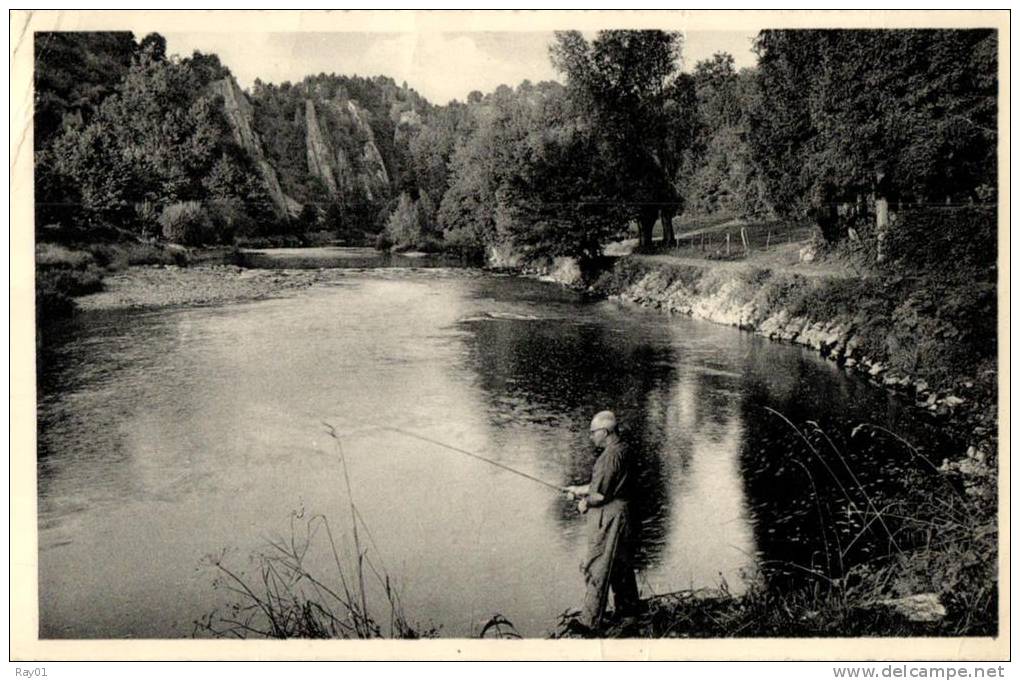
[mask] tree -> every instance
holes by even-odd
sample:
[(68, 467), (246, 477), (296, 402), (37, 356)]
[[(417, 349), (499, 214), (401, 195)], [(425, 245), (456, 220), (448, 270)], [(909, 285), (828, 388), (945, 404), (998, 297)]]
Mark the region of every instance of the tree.
[(48, 192), (40, 196), (44, 211), (47, 203), (74, 209), (68, 214), (62, 213), (79, 228), (88, 231), (103, 229), (126, 222), (131, 214), (130, 192), (132, 172), (109, 128), (101, 123), (92, 123), (84, 127), (70, 128), (64, 132), (43, 155), (42, 167), (44, 175), (53, 179), (52, 193)]
[(46, 147), (59, 132), (65, 117), (74, 118), (81, 123), (89, 123), (104, 99), (112, 94), (126, 73), (138, 48), (130, 32), (62, 32), (37, 32), (34, 37), (35, 54), (34, 77), (34, 146), (37, 151)]
[(503, 198), (516, 217), (510, 222), (509, 235), (518, 248), (528, 257), (571, 256), (586, 261), (601, 255), (604, 242), (619, 231), (627, 216), (626, 208), (605, 200), (607, 189), (614, 180), (606, 170), (611, 167), (601, 155), (600, 149), (585, 129), (574, 128), (560, 130), (542, 136), (533, 147), (533, 155), (510, 180)]
[(386, 225), (386, 232), (389, 242), (399, 247), (408, 247), (412, 248), (418, 246), (421, 240), (422, 228), (419, 212), (415, 203), (408, 194), (404, 193), (399, 196), (397, 206), (389, 218)]
[(677, 189), (684, 197), (685, 210), (698, 214), (727, 214), (745, 218), (759, 217), (770, 213), (761, 176), (748, 142), (749, 112), (758, 98), (757, 81), (754, 71), (735, 72), (733, 57), (726, 53), (716, 53), (712, 58), (698, 63), (691, 77), (696, 100), (695, 129), (677, 180)]
[(811, 193), (807, 159), (811, 144), (817, 133), (810, 113), (809, 87), (820, 58), (820, 44), (815, 31), (779, 31), (767, 30), (761, 32), (754, 43), (758, 58), (758, 79), (761, 96), (749, 114), (749, 138), (756, 163), (761, 169), (770, 201), (780, 215), (794, 217), (806, 215)]
[(837, 206), (842, 206), (841, 215), (862, 216), (874, 196), (921, 202), (975, 199), (995, 186), (996, 106), (996, 32), (989, 30), (835, 30), (831, 31), (763, 31), (758, 38), (760, 98), (751, 120), (751, 142), (772, 202), (781, 213), (794, 216), (812, 213), (827, 227), (828, 238), (837, 239), (845, 232), (845, 220), (837, 220)]
[(682, 119), (693, 115), (693, 111), (683, 106), (685, 91), (677, 88), (682, 41), (681, 34), (672, 32), (615, 30), (600, 32), (590, 44), (578, 31), (558, 32), (551, 52), (554, 66), (566, 75), (571, 95), (579, 111), (584, 112), (590, 126), (600, 134), (593, 139), (605, 149), (602, 155), (613, 166), (617, 178), (616, 195), (631, 217), (639, 222), (642, 245), (650, 245), (653, 225), (660, 216), (667, 231), (667, 241), (672, 240), (671, 219), (681, 205), (672, 181), (681, 163), (685, 136), (671, 133), (678, 126), (682, 132), (688, 127)]
[(166, 57), (166, 49), (167, 45), (165, 37), (157, 33), (153, 32), (145, 36), (139, 44), (138, 52), (145, 55), (148, 59), (156, 61), (163, 61)]

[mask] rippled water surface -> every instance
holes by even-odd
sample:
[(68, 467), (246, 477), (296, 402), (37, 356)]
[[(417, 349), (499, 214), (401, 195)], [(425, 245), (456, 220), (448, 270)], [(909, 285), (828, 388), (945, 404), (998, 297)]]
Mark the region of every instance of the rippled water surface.
[[(252, 575), (251, 557), (321, 513), (329, 518), (341, 543), (349, 534), (347, 498), (335, 448), (322, 429), (325, 421), (342, 433), (355, 501), (369, 531), (369, 556), (392, 577), (410, 620), (440, 626), (442, 636), (471, 635), (492, 613), (502, 613), (527, 635), (540, 636), (553, 628), (561, 611), (580, 603), (584, 523), (552, 490), (484, 463), (377, 426), (397, 426), (486, 456), (555, 484), (581, 482), (593, 459), (585, 438), (591, 413), (612, 407), (626, 424), (640, 470), (640, 586), (645, 594), (725, 584), (739, 594), (754, 569), (778, 560), (816, 561), (808, 482), (788, 460), (790, 428), (765, 408), (778, 409), (800, 425), (811, 419), (837, 434), (867, 420), (930, 439), (926, 426), (912, 422), (893, 399), (801, 349), (768, 342), (728, 328), (590, 301), (550, 284), (455, 269), (397, 269), (349, 272), (337, 282), (269, 300), (220, 307), (86, 314), (52, 332), (41, 360), (39, 419), (39, 558), (41, 635), (45, 637), (190, 637), (195, 620), (230, 601), (230, 594), (216, 587), (207, 556), (223, 556), (227, 564)], [(862, 479), (881, 486), (896, 475), (903, 457), (871, 448), (857, 455)], [(331, 564), (324, 551), (312, 550), (310, 566), (327, 573)]]

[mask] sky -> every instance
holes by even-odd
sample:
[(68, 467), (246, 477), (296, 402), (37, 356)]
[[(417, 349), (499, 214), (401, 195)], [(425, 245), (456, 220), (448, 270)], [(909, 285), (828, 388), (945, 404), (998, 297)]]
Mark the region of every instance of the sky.
[[(193, 50), (216, 53), (235, 75), (243, 88), (250, 88), (256, 77), (265, 82), (299, 81), (306, 75), (321, 73), (368, 76), (388, 75), (399, 84), (405, 82), (435, 104), (445, 104), (451, 99), (464, 100), (471, 90), (490, 92), (501, 84), (515, 86), (526, 78), (534, 82), (559, 79), (550, 62), (548, 49), (553, 40), (552, 32), (479, 32), (336, 33), (282, 32), (277, 33), (165, 32), (169, 54), (190, 55)], [(726, 51), (733, 54), (737, 68), (753, 66), (756, 62), (750, 46), (755, 32), (745, 31), (688, 31), (685, 36), (684, 69), (691, 70), (694, 64), (718, 51)]]

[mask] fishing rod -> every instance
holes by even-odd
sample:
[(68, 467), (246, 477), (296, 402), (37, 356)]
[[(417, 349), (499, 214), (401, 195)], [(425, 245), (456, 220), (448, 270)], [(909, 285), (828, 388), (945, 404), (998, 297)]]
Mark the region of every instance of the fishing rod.
[(417, 439), (457, 452), (492, 465), (555, 490), (560, 493), (569, 491), (564, 487), (558, 486), (536, 477), (477, 454), (401, 428), (390, 426), (376, 425), (377, 428), (389, 430), (410, 437)]

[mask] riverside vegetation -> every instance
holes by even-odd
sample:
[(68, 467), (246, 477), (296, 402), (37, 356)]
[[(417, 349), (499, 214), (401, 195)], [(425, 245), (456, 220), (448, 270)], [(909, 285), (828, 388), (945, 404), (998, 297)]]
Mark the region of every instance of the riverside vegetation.
[[(808, 588), (780, 588), (782, 570), (762, 575), (761, 587), (739, 599), (685, 595), (657, 598), (640, 626), (642, 635), (738, 635), (888, 633), (990, 634), (997, 628), (997, 211), (997, 33), (991, 30), (765, 30), (756, 38), (757, 67), (738, 71), (724, 52), (681, 72), (682, 36), (662, 31), (603, 31), (590, 41), (577, 32), (557, 33), (549, 53), (564, 82), (524, 83), (437, 106), (393, 79), (319, 74), (295, 83), (255, 83), (245, 92), (216, 55), (171, 56), (158, 33), (136, 40), (130, 33), (54, 33), (36, 35), (35, 187), (37, 312), (41, 321), (73, 312), (75, 298), (102, 290), (104, 276), (131, 266), (179, 267), (248, 246), (336, 243), (402, 250), (444, 250), (496, 267), (547, 269), (554, 258), (569, 258), (591, 292), (744, 328), (769, 338), (802, 343), (914, 402), (963, 444), (963, 451), (928, 453), (864, 427), (852, 434), (823, 433), (808, 424), (790, 423), (823, 528), (839, 510), (855, 514), (861, 534), (884, 539), (885, 550), (863, 559), (828, 537)], [(796, 234), (817, 255), (812, 277), (775, 265), (722, 267), (704, 256), (669, 259), (700, 224), (728, 222), (807, 226)], [(853, 484), (853, 472), (837, 465), (847, 442), (881, 436), (890, 453), (917, 462), (918, 474), (935, 478), (907, 504), (887, 506)], [(638, 240), (637, 254), (609, 262), (601, 256), (607, 242), (632, 236)], [(915, 598), (935, 614), (924, 624), (895, 614)], [(315, 609), (299, 598), (292, 604), (303, 617)], [(314, 632), (341, 632), (318, 619)], [(313, 631), (283, 627), (288, 636)]]

